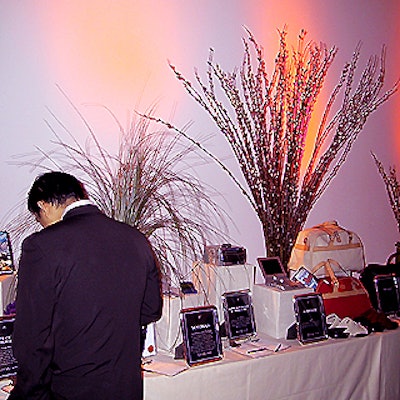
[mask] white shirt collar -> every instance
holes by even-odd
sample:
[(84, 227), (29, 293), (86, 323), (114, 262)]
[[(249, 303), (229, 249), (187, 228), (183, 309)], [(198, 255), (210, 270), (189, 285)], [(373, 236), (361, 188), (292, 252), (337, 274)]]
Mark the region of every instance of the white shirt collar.
[(91, 205), (92, 203), (90, 200), (86, 199), (81, 199), (83, 200), (78, 200), (72, 203), (66, 207), (61, 217), (61, 221), (62, 220), (66, 213), (71, 210), (78, 207), (87, 205)]

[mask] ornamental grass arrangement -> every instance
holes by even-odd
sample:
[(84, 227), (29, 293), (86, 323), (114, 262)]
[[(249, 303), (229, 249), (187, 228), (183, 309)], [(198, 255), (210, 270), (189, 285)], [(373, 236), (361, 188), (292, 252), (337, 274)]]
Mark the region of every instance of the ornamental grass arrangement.
[[(18, 156), (17, 164), (30, 167), (41, 172), (53, 170), (60, 170), (74, 174), (85, 184), (91, 199), (108, 216), (136, 227), (149, 239), (160, 262), (164, 280), (175, 287), (191, 273), (192, 263), (202, 257), (205, 243), (210, 240), (221, 240), (222, 234), (226, 235), (225, 215), (213, 200), (213, 196), (219, 194), (202, 183), (195, 175), (191, 166), (196, 159), (193, 145), (183, 144), (180, 136), (164, 130), (151, 130), (152, 123), (149, 119), (139, 116), (132, 117), (127, 129), (124, 129), (112, 112), (104, 106), (104, 109), (115, 121), (119, 146), (116, 154), (111, 154), (101, 144), (91, 126), (79, 110), (70, 102), (88, 133), (88, 139), (83, 147), (74, 134), (52, 113), (52, 122), (47, 123), (54, 135), (53, 148), (50, 152), (38, 148), (34, 154)], [(26, 235), (39, 228), (29, 212), (18, 212), (7, 225), (7, 229), (15, 241), (20, 243)]]
[[(361, 46), (357, 46), (350, 60), (345, 63), (338, 81), (327, 101), (316, 129), (311, 128), (310, 121), (329, 70), (337, 53), (337, 47), (328, 48), (325, 44), (306, 40), (306, 31), (299, 32), (297, 48), (290, 49), (287, 43), (287, 32), (284, 28), (279, 34), (279, 48), (272, 73), (268, 73), (262, 48), (250, 31), (246, 30), (249, 37), (243, 39), (244, 55), (241, 66), (230, 72), (225, 71), (214, 59), (214, 51), (210, 50), (205, 80), (195, 70), (195, 84), (185, 78), (174, 65), (170, 64), (173, 73), (189, 94), (211, 118), (227, 141), (239, 165), (247, 186), (243, 186), (225, 164), (215, 156), (201, 143), (195, 141), (188, 134), (167, 121), (157, 118), (158, 122), (183, 135), (207, 154), (230, 176), (255, 211), (262, 226), (266, 252), (270, 256), (279, 256), (286, 266), (297, 235), (303, 228), (311, 209), (327, 188), (345, 161), (354, 143), (370, 115), (396, 92), (399, 85), (398, 81), (388, 90), (382, 93), (385, 77), (385, 49), (384, 45), (380, 56), (370, 56), (357, 82), (355, 78)], [(305, 151), (312, 142), (311, 156)]]
[[(379, 173), (384, 183), (391, 208), (397, 224), (398, 231), (400, 234), (400, 184), (395, 166), (390, 166), (387, 172), (381, 162), (374, 153), (371, 153), (377, 167)], [(395, 244), (400, 246), (400, 242)]]

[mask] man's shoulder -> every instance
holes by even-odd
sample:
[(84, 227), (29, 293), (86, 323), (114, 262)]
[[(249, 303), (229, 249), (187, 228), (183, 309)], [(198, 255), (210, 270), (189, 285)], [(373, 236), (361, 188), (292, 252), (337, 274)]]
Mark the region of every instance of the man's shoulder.
[(79, 206), (71, 209), (67, 211), (63, 217), (63, 220), (66, 220), (72, 217), (81, 215), (90, 214), (103, 214), (102, 212), (96, 205), (92, 204), (84, 204), (86, 205)]

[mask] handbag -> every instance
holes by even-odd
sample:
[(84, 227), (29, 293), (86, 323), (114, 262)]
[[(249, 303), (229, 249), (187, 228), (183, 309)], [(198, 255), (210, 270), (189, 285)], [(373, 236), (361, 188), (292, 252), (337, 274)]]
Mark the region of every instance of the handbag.
[[(362, 315), (372, 308), (368, 293), (359, 279), (347, 275), (346, 271), (341, 267), (337, 261), (330, 259), (321, 262), (313, 268), (313, 273), (324, 267), (326, 277), (319, 279), (315, 292), (322, 295), (326, 316), (335, 312), (340, 318), (349, 317), (354, 319)], [(341, 273), (345, 272), (346, 276), (337, 276), (334, 271), (333, 266)]]
[[(356, 233), (342, 227), (335, 221), (328, 221), (316, 226), (300, 231), (297, 236), (295, 244), (292, 249), (290, 259), (288, 263), (288, 268), (291, 278), (302, 265), (311, 272), (319, 263), (329, 259), (336, 260), (345, 271), (362, 271), (365, 267), (364, 247), (360, 238)], [(315, 275), (321, 278), (323, 270)], [(341, 270), (337, 272), (341, 275)]]

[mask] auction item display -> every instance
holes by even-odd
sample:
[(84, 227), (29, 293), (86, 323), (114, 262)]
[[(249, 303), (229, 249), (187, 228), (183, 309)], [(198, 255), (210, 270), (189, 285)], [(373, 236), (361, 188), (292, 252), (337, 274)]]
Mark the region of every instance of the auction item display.
[(297, 281), (304, 285), (304, 286), (315, 290), (317, 288), (318, 282), (317, 277), (305, 268), (306, 267), (301, 266), (294, 274), (292, 278), (295, 281)]
[(220, 321), (224, 320), (223, 300), (222, 295), (227, 292), (246, 290), (252, 291), (254, 285), (255, 275), (255, 266), (248, 264), (238, 264), (226, 266), (200, 262), (196, 262), (193, 267), (193, 282), (198, 292), (204, 295), (205, 300), (205, 304), (211, 304), (217, 307), (218, 316)]
[[(325, 340), (330, 337), (336, 339), (359, 335), (347, 334), (341, 329), (328, 330), (326, 314), (336, 313), (342, 322), (348, 320), (355, 324), (354, 318), (372, 307), (366, 290), (358, 279), (351, 275), (334, 260), (327, 260), (321, 263), (311, 272), (306, 268), (298, 268), (295, 279), (303, 283), (270, 284), (270, 275), (275, 275), (276, 279), (290, 280), (277, 257), (258, 257), (259, 267), (263, 269), (264, 283), (256, 283), (255, 266), (249, 264), (217, 265), (200, 261), (193, 264), (192, 279), (196, 293), (191, 290), (187, 293), (181, 290), (178, 294), (169, 293), (164, 302), (165, 306), (162, 319), (156, 323), (157, 345), (163, 346), (163, 335), (174, 330), (174, 335), (170, 335), (171, 341), (165, 350), (176, 359), (185, 359), (185, 364), (189, 367), (220, 360), (225, 357), (221, 348), (229, 348), (240, 353), (250, 342), (253, 347), (267, 336), (268, 340), (298, 340), (302, 345)], [(368, 329), (364, 328), (362, 335), (369, 334)], [(264, 356), (261, 351), (256, 353), (258, 357)], [(315, 276), (319, 269), (321, 277)], [(383, 281), (378, 281), (383, 289)]]
[(394, 274), (389, 274), (385, 275), (379, 275), (375, 276), (374, 280), (374, 284), (376, 293), (377, 301), (377, 307), (378, 311), (385, 313), (387, 315), (394, 315), (400, 312), (400, 304), (399, 277)]
[(274, 338), (279, 339), (286, 338), (289, 328), (295, 323), (295, 319), (293, 307), (294, 296), (301, 294), (309, 294), (313, 293), (313, 290), (309, 288), (290, 290), (281, 290), (275, 287), (271, 287), (264, 284), (255, 284), (252, 293), (254, 308), (255, 320), (258, 332), (262, 332)]
[(244, 247), (237, 246), (233, 246), (228, 243), (227, 244), (217, 245), (209, 245), (205, 246), (203, 261), (207, 263), (213, 264), (218, 266), (225, 265), (223, 266), (232, 265), (241, 265), (246, 264), (247, 258), (247, 253)]
[(201, 306), (206, 304), (203, 292), (186, 294), (184, 293), (172, 293), (164, 294), (163, 305), (163, 309), (161, 319), (156, 322), (156, 336), (157, 348), (168, 353), (174, 353), (176, 347), (182, 343), (182, 334), (179, 317), (181, 309), (190, 308)]
[(297, 324), (298, 338), (301, 343), (305, 344), (322, 340), (326, 340), (328, 337), (328, 330), (326, 322), (326, 318), (323, 300), (321, 295), (316, 293), (312, 294), (300, 295), (294, 297), (294, 310)]
[(397, 283), (400, 279), (400, 264), (389, 264), (391, 263), (383, 264), (372, 264), (368, 264), (364, 270), (360, 275), (360, 280), (368, 292), (372, 305), (376, 310), (379, 307), (375, 281), (377, 276), (392, 275), (397, 277)]
[(251, 294), (248, 290), (223, 293), (223, 300), (225, 320), (225, 326), (228, 337), (231, 340), (239, 340), (249, 338), (256, 334), (256, 328)]
[(181, 310), (180, 317), (183, 334), (186, 363), (191, 366), (207, 362), (216, 361), (222, 359), (223, 355), (222, 350), (222, 344), (219, 329), (218, 314), (215, 306), (206, 306)]
[(282, 290), (302, 289), (305, 286), (300, 282), (296, 282), (290, 279), (279, 257), (261, 257), (257, 258), (257, 261), (264, 279), (267, 286), (276, 287)]
[(359, 317), (372, 308), (368, 293), (362, 284), (360, 280), (352, 276), (346, 275), (346, 271), (342, 269), (338, 262), (329, 259), (315, 266), (313, 273), (316, 273), (322, 269), (325, 278), (319, 279), (318, 284), (315, 291), (322, 295), (326, 313), (329, 314), (334, 313), (342, 318), (346, 317), (355, 318)]
[[(356, 233), (339, 226), (336, 221), (330, 221), (299, 232), (288, 263), (288, 267), (290, 278), (302, 265), (310, 271), (321, 262), (331, 259), (336, 260), (346, 272), (361, 272), (365, 267), (364, 247), (360, 238)], [(316, 277), (323, 277), (323, 271), (319, 271)]]

